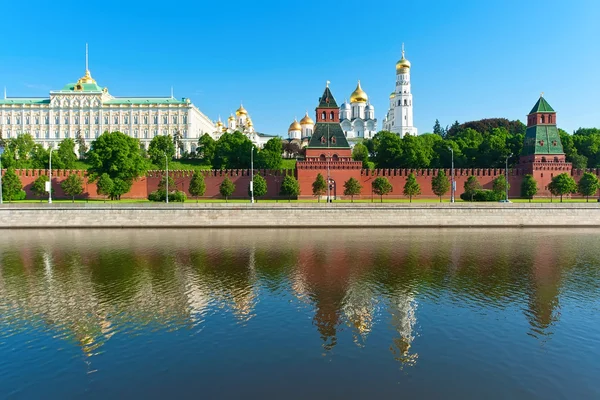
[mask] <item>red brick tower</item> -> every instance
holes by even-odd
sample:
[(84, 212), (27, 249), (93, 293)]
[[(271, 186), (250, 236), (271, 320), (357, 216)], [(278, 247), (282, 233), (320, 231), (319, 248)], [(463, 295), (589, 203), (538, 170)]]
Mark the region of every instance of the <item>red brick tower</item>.
[(343, 184), (351, 177), (360, 180), (362, 162), (352, 160), (352, 150), (340, 125), (339, 114), (339, 108), (329, 88), (329, 82), (323, 94), (319, 99), (319, 104), (316, 109), (316, 122), (313, 133), (307, 148), (305, 161), (296, 163), (301, 192), (301, 197), (312, 197), (312, 184), (320, 172), (329, 182), (329, 192), (332, 198), (339, 198), (343, 193)]

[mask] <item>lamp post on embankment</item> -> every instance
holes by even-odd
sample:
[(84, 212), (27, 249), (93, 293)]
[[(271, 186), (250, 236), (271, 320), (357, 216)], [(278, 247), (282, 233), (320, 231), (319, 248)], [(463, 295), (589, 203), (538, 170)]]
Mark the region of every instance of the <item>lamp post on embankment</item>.
[(448, 147), (448, 148), (451, 153), (451, 203), (454, 203), (455, 201), (455, 189), (454, 170), (453, 149), (454, 148)]
[(1, 158), (4, 152), (4, 147), (0, 146), (0, 204), (3, 204), (3, 201), (2, 196), (3, 196), (2, 191), (2, 173)]
[(506, 158), (505, 171), (505, 200), (508, 201), (508, 193), (509, 189), (508, 178), (508, 159), (514, 154), (510, 153)]

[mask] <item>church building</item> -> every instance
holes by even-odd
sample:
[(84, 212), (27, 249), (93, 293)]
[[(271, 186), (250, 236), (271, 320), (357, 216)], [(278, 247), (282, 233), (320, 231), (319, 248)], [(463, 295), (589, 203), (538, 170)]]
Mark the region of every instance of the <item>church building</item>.
[(373, 105), (370, 104), (367, 94), (361, 87), (360, 81), (358, 81), (357, 87), (350, 97), (350, 104), (344, 102), (340, 108), (340, 123), (345, 135), (348, 139), (363, 138), (370, 139), (377, 133), (377, 121), (375, 118), (375, 111)]
[(220, 117), (215, 124), (215, 130), (212, 135), (215, 140), (217, 140), (224, 134), (231, 133), (238, 131), (246, 135), (255, 146), (262, 148), (269, 139), (276, 137), (276, 135), (269, 135), (262, 133), (256, 131), (252, 120), (246, 109), (241, 105), (236, 111), (234, 116), (232, 113), (228, 118), (227, 125), (224, 125)]
[(411, 135), (415, 136), (419, 133), (414, 125), (413, 118), (413, 100), (411, 90), (410, 74), (411, 68), (411, 63), (405, 57), (404, 45), (403, 45), (401, 58), (396, 65), (396, 90), (390, 94), (390, 107), (383, 122), (383, 130), (393, 132), (402, 137), (406, 135)]

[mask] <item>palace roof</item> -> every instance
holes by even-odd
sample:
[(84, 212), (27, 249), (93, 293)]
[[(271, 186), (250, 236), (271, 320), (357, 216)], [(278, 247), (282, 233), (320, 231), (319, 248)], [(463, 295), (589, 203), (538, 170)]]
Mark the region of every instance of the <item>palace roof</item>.
[(536, 103), (532, 109), (529, 114), (537, 113), (554, 112), (555, 112), (551, 106), (549, 104), (544, 98), (542, 95)]

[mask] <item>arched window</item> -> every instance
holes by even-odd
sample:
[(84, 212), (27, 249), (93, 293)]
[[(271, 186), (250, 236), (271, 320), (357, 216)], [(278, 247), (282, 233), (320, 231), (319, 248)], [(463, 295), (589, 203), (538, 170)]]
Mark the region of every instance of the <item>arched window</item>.
[(544, 115), (541, 115), (541, 122), (542, 124), (546, 122), (545, 121)]
[(405, 98), (404, 103), (404, 105), (407, 106), (408, 104), (408, 102)]
[(542, 157), (541, 162), (545, 162), (543, 163), (547, 162), (546, 158), (544, 157)]
[(332, 160), (337, 162), (338, 160), (339, 162), (339, 158), (337, 154), (334, 154), (332, 158)]
[(558, 157), (554, 157), (554, 162), (558, 163), (559, 162), (559, 158)]
[(330, 112), (330, 120), (334, 120), (334, 112), (332, 112), (334, 111)]
[(325, 154), (321, 154), (319, 158), (320, 161), (326, 161), (326, 157)]
[(326, 113), (324, 110), (322, 113), (322, 120), (326, 120)]

